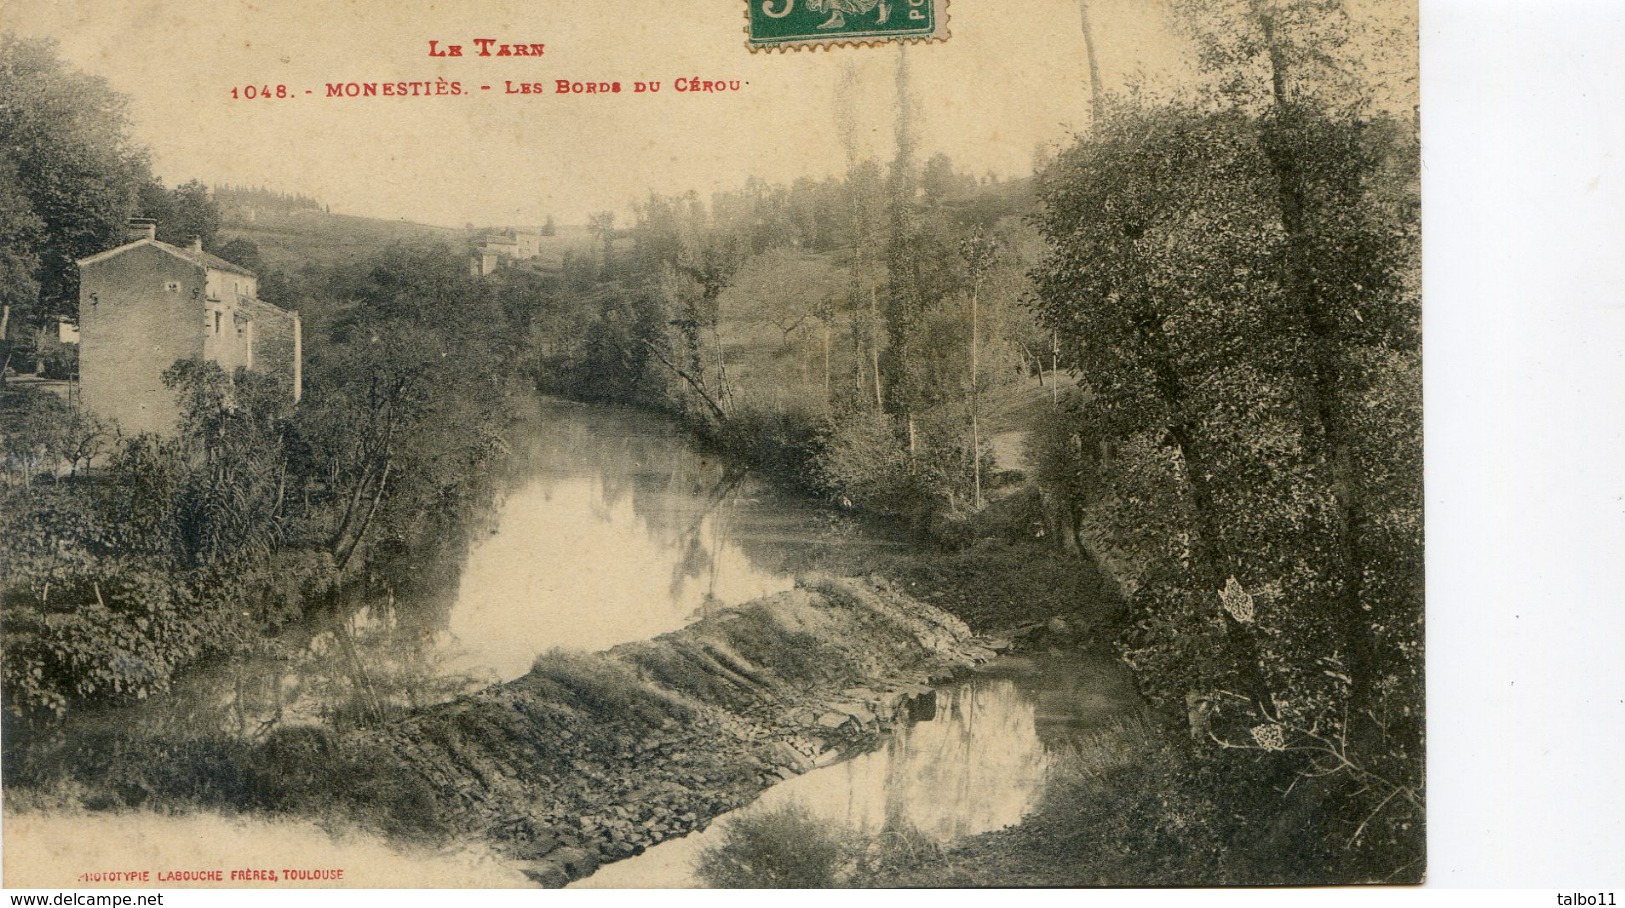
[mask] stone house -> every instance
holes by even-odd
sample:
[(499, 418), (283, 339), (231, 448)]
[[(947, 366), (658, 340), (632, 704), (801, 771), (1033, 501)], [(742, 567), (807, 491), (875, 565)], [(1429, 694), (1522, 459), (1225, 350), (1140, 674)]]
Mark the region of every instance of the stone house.
[(471, 276), (482, 276), (490, 274), (503, 263), (535, 259), (542, 255), (542, 235), (533, 230), (509, 228), (504, 230), (490, 232), (476, 239), (470, 266)]
[(81, 399), (84, 407), (106, 421), (115, 421), (125, 434), (173, 431), (178, 415), (174, 392), (165, 387), (160, 376), (178, 360), (195, 357), (216, 362), (229, 373), (239, 367), (280, 377), (296, 403), (302, 394), (302, 324), (298, 314), (257, 298), (257, 278), (252, 271), (203, 251), (199, 242), (181, 248), (155, 239), (155, 222), (132, 218), (128, 243), (78, 261), (80, 276), (79, 334)]
[(541, 254), (541, 238), (539, 234), (533, 231), (525, 230), (514, 230), (509, 233), (513, 237), (516, 247), (515, 254), (517, 258), (525, 260), (536, 258)]

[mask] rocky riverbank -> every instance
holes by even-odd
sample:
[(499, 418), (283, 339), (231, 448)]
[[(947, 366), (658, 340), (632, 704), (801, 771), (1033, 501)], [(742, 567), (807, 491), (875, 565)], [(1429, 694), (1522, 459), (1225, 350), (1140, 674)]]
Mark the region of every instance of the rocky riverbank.
[(341, 750), (377, 761), (369, 775), (394, 780), (400, 790), (417, 792), (446, 831), (484, 837), (524, 864), (528, 877), (555, 887), (590, 873), (602, 862), (631, 856), (660, 841), (703, 827), (715, 816), (745, 804), (770, 785), (869, 745), (895, 721), (933, 710), (931, 683), (991, 657), (1000, 643), (976, 639), (963, 621), (906, 595), (886, 581), (820, 577), (806, 578), (797, 589), (711, 615), (681, 630), (597, 654), (546, 653), (529, 675), (387, 725), (348, 736)]

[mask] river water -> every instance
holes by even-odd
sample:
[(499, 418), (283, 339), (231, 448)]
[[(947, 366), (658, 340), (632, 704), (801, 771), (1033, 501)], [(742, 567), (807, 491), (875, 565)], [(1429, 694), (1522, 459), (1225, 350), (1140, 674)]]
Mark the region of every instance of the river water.
[(907, 549), (908, 539), (882, 533), (792, 496), (695, 448), (678, 426), (650, 414), (543, 400), (522, 426), (516, 456), (520, 479), (508, 493), (488, 534), (474, 543), (462, 576), (443, 645), (450, 666), (507, 680), (525, 674), (537, 654), (555, 646), (593, 651), (675, 630), (713, 610), (793, 588), (795, 572), (834, 559), (862, 558), (865, 552)]
[[(473, 531), (459, 564), (426, 563), (416, 581), (361, 603), (327, 625), (309, 629), (291, 644), (205, 672), (141, 707), (94, 719), (158, 731), (221, 732), (255, 738), (280, 725), (321, 723), (339, 728), (440, 701), (526, 673), (537, 655), (555, 647), (594, 651), (672, 631), (718, 609), (791, 588), (798, 570), (859, 565), (881, 554), (906, 552), (918, 542), (811, 504), (697, 449), (678, 426), (650, 414), (538, 399), (516, 427), (503, 489), (489, 514)], [(1001, 660), (977, 675), (938, 690), (935, 716), (893, 731), (871, 752), (778, 784), (744, 813), (794, 801), (857, 832), (902, 822), (941, 842), (1017, 823), (1040, 795), (1052, 752), (1078, 730), (1114, 720), (1133, 699), (1126, 682), (1109, 660), (1075, 656), (1034, 660)], [(605, 868), (584, 885), (694, 886), (693, 857), (727, 830), (731, 815), (706, 830)]]

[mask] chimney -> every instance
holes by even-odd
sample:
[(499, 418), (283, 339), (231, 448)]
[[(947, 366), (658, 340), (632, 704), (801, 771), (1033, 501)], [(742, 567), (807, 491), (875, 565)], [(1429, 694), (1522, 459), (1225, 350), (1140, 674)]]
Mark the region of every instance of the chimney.
[(150, 240), (156, 237), (156, 221), (149, 218), (131, 217), (128, 222), (126, 238), (127, 242), (135, 242), (145, 239)]
[(190, 250), (195, 254), (202, 254), (201, 236), (193, 235), (190, 239)]

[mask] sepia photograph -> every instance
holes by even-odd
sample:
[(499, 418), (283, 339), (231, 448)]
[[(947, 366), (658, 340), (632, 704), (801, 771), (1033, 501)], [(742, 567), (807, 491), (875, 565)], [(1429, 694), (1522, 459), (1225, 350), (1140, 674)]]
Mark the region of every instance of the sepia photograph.
[(9, 888), (898, 888), (1414, 885), (1428, 878), (1419, 27), (1415, 0), (638, 0), (610, 8), (543, 1), (0, 0), (0, 610), (4, 884)]

